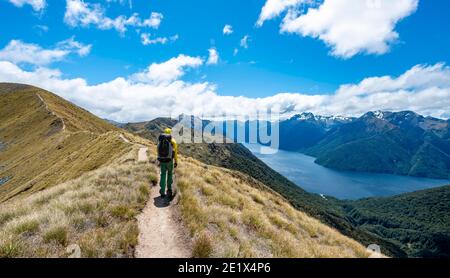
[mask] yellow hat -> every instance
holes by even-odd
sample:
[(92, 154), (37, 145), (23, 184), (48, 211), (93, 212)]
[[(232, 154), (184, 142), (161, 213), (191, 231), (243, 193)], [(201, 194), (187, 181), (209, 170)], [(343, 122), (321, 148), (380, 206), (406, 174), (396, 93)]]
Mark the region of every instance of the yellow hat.
[(169, 135), (173, 132), (172, 131), (170, 128), (166, 128), (164, 131), (165, 134)]

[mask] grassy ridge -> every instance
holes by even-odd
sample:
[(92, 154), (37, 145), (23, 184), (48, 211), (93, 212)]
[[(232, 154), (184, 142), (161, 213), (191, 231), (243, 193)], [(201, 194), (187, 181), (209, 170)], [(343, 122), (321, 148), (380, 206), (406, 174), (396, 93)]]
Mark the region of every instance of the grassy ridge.
[(133, 257), (138, 235), (138, 229), (135, 217), (145, 205), (149, 196), (149, 179), (156, 174), (156, 167), (152, 167), (147, 163), (135, 163), (138, 149), (134, 149), (125, 155), (117, 159), (108, 166), (86, 173), (77, 179), (66, 182), (23, 198), (15, 198), (6, 203), (0, 204), (0, 257), (69, 257), (75, 249), (67, 248), (74, 244), (80, 247), (81, 257)]
[(94, 170), (118, 157), (128, 151), (130, 147), (119, 138), (119, 130), (89, 113), (46, 91), (30, 86), (2, 83), (0, 87), (0, 138), (2, 145), (0, 161), (0, 178), (8, 178), (7, 182), (0, 186), (0, 202), (7, 200), (19, 194), (30, 194), (59, 183), (75, 178), (88, 171)]

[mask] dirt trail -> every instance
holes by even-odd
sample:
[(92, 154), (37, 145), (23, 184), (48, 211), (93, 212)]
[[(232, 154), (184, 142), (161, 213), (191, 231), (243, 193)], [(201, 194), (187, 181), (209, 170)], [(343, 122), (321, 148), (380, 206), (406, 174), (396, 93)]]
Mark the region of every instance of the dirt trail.
[(54, 111), (50, 110), (47, 104), (41, 96), (41, 95), (37, 93), (38, 94), (36, 94), (38, 98), (44, 106), (45, 109), (55, 117), (61, 121), (62, 125), (62, 131), (65, 131), (66, 129), (66, 127), (64, 119), (58, 116)]
[(147, 147), (142, 147), (139, 149), (138, 156), (138, 161), (140, 162), (144, 162), (148, 161), (148, 157), (147, 153), (148, 149)]
[[(167, 198), (162, 199), (159, 194), (159, 186), (156, 186), (151, 189), (151, 194), (150, 199), (143, 211), (137, 218), (140, 233), (138, 239), (135, 256), (138, 258), (186, 258), (190, 257), (191, 253), (187, 240), (183, 237), (184, 233), (182, 232), (174, 209), (177, 202), (176, 200), (169, 202)], [(148, 148), (144, 147), (139, 149), (138, 157), (138, 161), (148, 161), (147, 152)]]
[(120, 134), (119, 137), (126, 143), (130, 144), (131, 142), (122, 134)]

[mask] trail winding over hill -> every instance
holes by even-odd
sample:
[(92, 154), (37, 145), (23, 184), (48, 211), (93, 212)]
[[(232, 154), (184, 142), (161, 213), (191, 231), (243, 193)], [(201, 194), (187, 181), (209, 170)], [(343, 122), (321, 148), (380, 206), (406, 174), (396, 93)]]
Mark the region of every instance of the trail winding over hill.
[(64, 119), (60, 117), (53, 111), (49, 108), (48, 104), (47, 104), (39, 93), (36, 94), (41, 103), (43, 104), (46, 111), (47, 111), (55, 117), (60, 121), (62, 126), (61, 129), (63, 131), (67, 130), (66, 129), (66, 125)]
[[(138, 243), (136, 249), (135, 256), (139, 258), (186, 258), (190, 257), (191, 253), (188, 243), (179, 225), (180, 221), (177, 217), (175, 212), (176, 200), (169, 202), (167, 198), (163, 199), (159, 196), (159, 187), (156, 186), (151, 189), (151, 194), (150, 199), (143, 211), (138, 217), (139, 234)], [(148, 161), (147, 151), (147, 147), (140, 147), (138, 154), (138, 162)]]

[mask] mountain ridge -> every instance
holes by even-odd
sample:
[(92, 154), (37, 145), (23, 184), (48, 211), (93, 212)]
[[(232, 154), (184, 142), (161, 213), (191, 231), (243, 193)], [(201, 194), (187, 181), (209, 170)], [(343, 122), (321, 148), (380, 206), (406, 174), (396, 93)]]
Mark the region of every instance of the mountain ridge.
[(424, 117), (411, 111), (403, 111), (401, 112), (369, 112), (347, 124), (341, 125), (331, 130), (316, 144), (305, 151), (305, 153), (316, 157), (316, 163), (334, 169), (386, 173), (434, 178), (450, 179), (450, 139), (449, 135), (450, 126), (447, 121), (431, 117)]
[(1, 151), (0, 164), (0, 178), (9, 179), (0, 186), (0, 201), (4, 201), (20, 194), (29, 194), (43, 189), (53, 184), (74, 178), (87, 171), (95, 169), (113, 159), (128, 148), (118, 136), (120, 130), (115, 127), (104, 122), (85, 110), (77, 107), (51, 93), (33, 86), (18, 84), (0, 83), (0, 105), (2, 109), (0, 113), (0, 140), (3, 146)]

